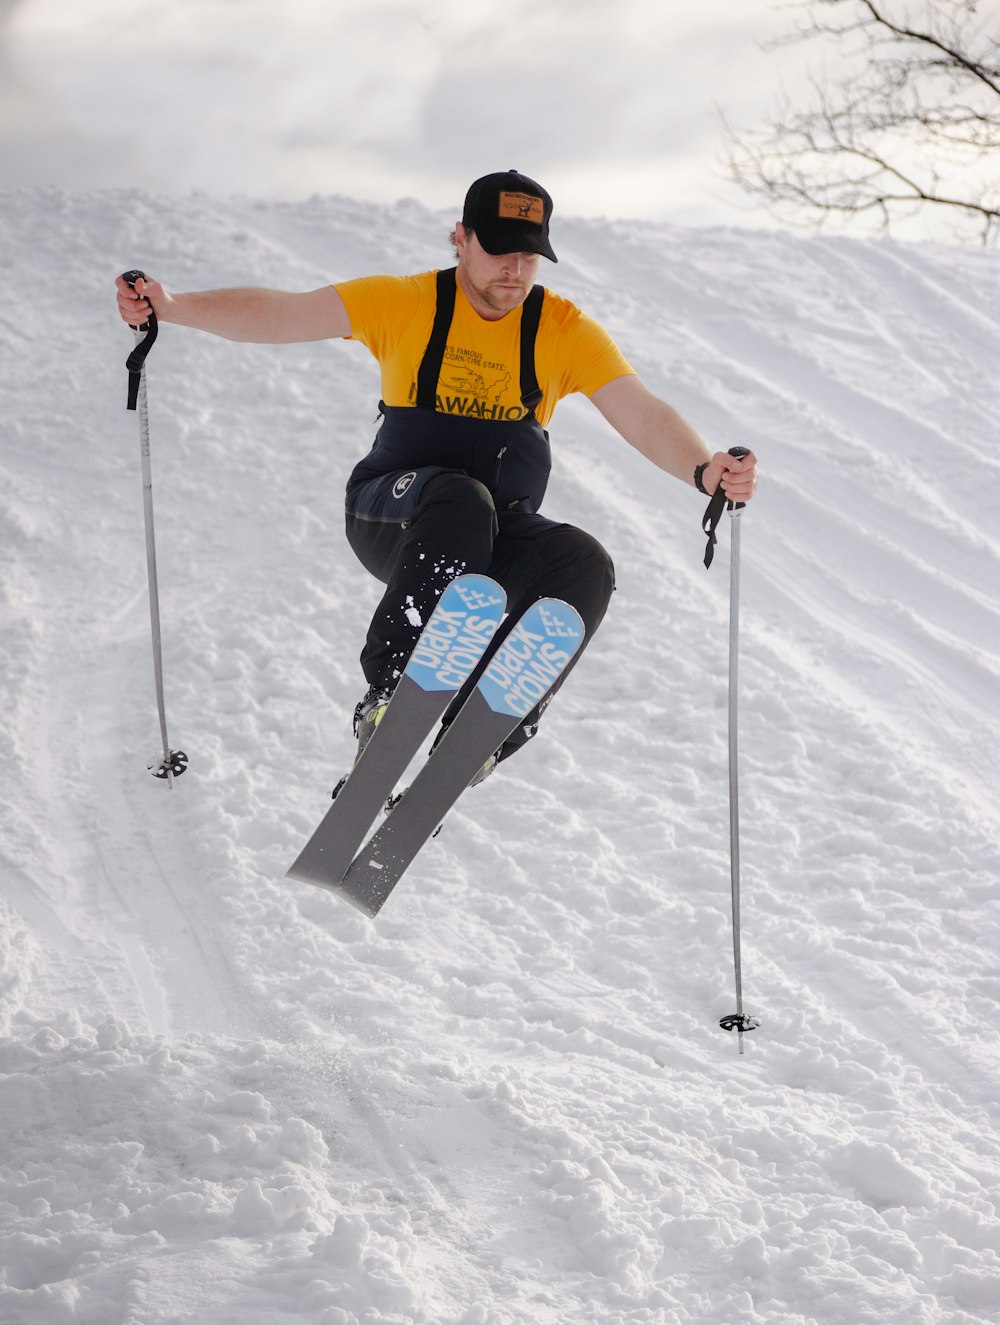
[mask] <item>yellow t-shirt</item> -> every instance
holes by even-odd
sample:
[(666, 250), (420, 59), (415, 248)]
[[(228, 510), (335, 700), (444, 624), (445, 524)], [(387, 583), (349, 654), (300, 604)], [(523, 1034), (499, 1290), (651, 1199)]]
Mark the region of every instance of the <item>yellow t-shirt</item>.
[[(373, 276), (336, 284), (349, 315), (353, 338), (366, 345), (381, 366), (383, 401), (390, 406), (415, 405), (417, 373), (430, 336), (436, 305), (436, 273), (432, 271), (411, 276)], [(520, 309), (494, 322), (478, 316), (458, 284), (454, 312), (438, 384), (437, 410), (446, 413), (479, 418), (515, 420), (525, 416), (520, 395)], [(575, 391), (590, 395), (612, 380), (634, 372), (607, 332), (569, 301), (546, 290), (535, 346), (535, 367), (542, 398), (535, 412), (540, 425), (546, 426), (559, 399)]]

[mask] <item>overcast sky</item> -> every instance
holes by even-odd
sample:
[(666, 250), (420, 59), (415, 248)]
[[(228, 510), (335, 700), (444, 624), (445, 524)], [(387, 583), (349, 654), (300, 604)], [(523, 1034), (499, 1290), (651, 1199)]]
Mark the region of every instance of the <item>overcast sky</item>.
[(715, 105), (722, 103), (735, 118), (753, 122), (765, 113), (783, 57), (762, 54), (758, 41), (789, 26), (791, 16), (766, 0), (366, 0), (0, 0), (0, 166), (5, 184), (54, 184), (71, 188), (131, 184), (159, 190), (295, 198), (336, 191), (379, 201), (413, 196), (433, 207), (455, 206), (476, 174), (513, 167), (535, 176), (555, 194), (558, 210), (578, 215), (637, 216), (699, 223), (743, 220), (717, 162), (721, 138)]
[(766, 54), (760, 44), (796, 23), (796, 6), (773, 0), (0, 0), (0, 183), (82, 188), (135, 185), (154, 191), (296, 199), (333, 192), (382, 202), (411, 196), (433, 208), (458, 209), (469, 181), (491, 170), (515, 167), (543, 182), (563, 214), (747, 225), (771, 222), (728, 183), (721, 161), (723, 142), (718, 107), (744, 127), (763, 123), (780, 84), (804, 92), (810, 67), (818, 72), (822, 53), (816, 42)]

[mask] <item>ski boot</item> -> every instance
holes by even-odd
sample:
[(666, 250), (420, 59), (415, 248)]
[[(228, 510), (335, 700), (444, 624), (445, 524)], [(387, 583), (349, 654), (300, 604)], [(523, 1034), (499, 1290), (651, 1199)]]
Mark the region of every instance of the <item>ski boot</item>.
[[(392, 693), (372, 685), (355, 708), (353, 720), (353, 729), (358, 745), (352, 771), (385, 714)], [(333, 790), (331, 798), (335, 800), (351, 773), (347, 773), (341, 779)]]

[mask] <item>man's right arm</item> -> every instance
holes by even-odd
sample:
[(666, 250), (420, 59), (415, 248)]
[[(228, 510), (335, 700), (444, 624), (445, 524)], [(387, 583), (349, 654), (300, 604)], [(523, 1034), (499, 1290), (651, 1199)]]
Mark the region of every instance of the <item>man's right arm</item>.
[(147, 318), (151, 307), (158, 320), (205, 331), (233, 341), (268, 344), (285, 344), (351, 336), (351, 324), (343, 301), (335, 288), (329, 285), (307, 293), (294, 293), (255, 287), (172, 294), (155, 280), (138, 278), (134, 291), (120, 276), (117, 280), (119, 310), (123, 320), (132, 325), (141, 325)]

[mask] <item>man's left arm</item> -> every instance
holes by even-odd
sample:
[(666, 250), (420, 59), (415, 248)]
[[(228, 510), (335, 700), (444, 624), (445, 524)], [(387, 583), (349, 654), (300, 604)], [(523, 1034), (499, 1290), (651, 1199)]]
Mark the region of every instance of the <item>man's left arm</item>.
[(616, 378), (593, 393), (590, 399), (613, 428), (630, 444), (659, 468), (694, 486), (696, 467), (703, 464), (702, 483), (707, 493), (714, 493), (720, 481), (728, 499), (737, 502), (748, 502), (753, 495), (757, 481), (757, 460), (752, 453), (738, 459), (723, 452), (711, 453), (703, 440), (673, 407), (651, 393), (634, 374)]

